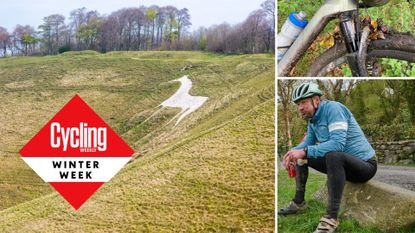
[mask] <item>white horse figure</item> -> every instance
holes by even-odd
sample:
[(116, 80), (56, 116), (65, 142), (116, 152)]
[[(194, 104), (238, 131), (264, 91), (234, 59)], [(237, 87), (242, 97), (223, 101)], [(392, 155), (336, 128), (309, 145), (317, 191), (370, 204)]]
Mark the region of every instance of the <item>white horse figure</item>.
[(197, 96), (190, 96), (189, 92), (192, 86), (192, 83), (188, 76), (184, 76), (180, 78), (172, 81), (180, 81), (181, 85), (179, 89), (169, 98), (160, 104), (159, 106), (164, 107), (175, 107), (180, 108), (183, 110), (175, 116), (172, 120), (178, 117), (175, 126), (186, 116), (193, 112), (202, 106), (209, 97)]

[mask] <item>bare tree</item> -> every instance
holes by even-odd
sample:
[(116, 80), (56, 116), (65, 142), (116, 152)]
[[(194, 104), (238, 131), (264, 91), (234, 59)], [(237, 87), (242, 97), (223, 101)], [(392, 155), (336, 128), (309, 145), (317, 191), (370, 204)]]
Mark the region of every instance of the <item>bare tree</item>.
[(66, 26), (64, 22), (66, 18), (62, 15), (56, 14), (43, 18), (44, 23), (38, 27), (41, 29), (42, 37), (47, 49), (47, 54), (57, 54), (58, 52), (59, 46), (61, 46), (65, 41), (64, 39), (63, 41), (61, 36), (66, 29)]
[(346, 104), (349, 99), (350, 94), (354, 87), (358, 84), (358, 80), (351, 79), (347, 80), (343, 79), (334, 79), (330, 80), (317, 80), (317, 82), (325, 94), (327, 98), (328, 99), (337, 101)]
[(266, 14), (264, 10), (260, 9), (251, 13), (244, 23), (245, 30), (247, 30), (247, 49), (251, 49), (251, 53), (256, 53), (260, 51), (261, 51), (261, 45), (263, 44), (259, 43), (266, 33), (267, 24), (266, 19)]
[(190, 21), (190, 17), (191, 19), (189, 12), (187, 8), (183, 8), (177, 12), (178, 35), (178, 39), (180, 42), (181, 36), (181, 35), (187, 31), (188, 27), (192, 25)]
[(218, 52), (222, 53), (227, 52), (227, 46), (225, 38), (226, 38), (230, 31), (231, 27), (228, 23), (224, 23), (223, 24), (211, 26), (207, 31), (206, 35), (207, 43), (206, 47), (208, 51)]
[(167, 49), (169, 50), (171, 49), (171, 45), (177, 37), (178, 32), (177, 31), (178, 27), (178, 23), (177, 22), (176, 17), (178, 10), (173, 6), (167, 6), (165, 7), (166, 19), (167, 19), (165, 24), (164, 43)]
[(159, 10), (160, 10), (158, 6), (153, 5), (147, 10), (146, 15), (146, 16), (151, 23), (151, 49), (153, 49), (155, 45), (155, 37), (156, 21), (157, 15)]
[(290, 148), (293, 146), (292, 140), (291, 129), (291, 110), (290, 106), (292, 103), (292, 95), (294, 87), (297, 81), (295, 80), (278, 80), (278, 94), (277, 98), (278, 104), (280, 107), (282, 115), (282, 120), (284, 125), (284, 129), (287, 146)]
[(73, 37), (75, 38), (75, 42), (77, 49), (78, 50), (79, 50), (80, 42), (78, 36), (77, 36), (79, 28), (84, 24), (86, 23), (86, 10), (87, 10), (84, 6), (83, 8), (79, 8), (72, 11), (71, 11), (70, 15), (70, 19), (69, 28), (71, 33), (71, 37)]
[(83, 25), (80, 26), (77, 33), (78, 34), (79, 42), (82, 45), (81, 48), (90, 49), (97, 49), (97, 45), (96, 42), (101, 31), (102, 24), (102, 20), (98, 17), (96, 18), (92, 18), (87, 24)]
[(16, 25), (16, 26), (12, 34), (13, 41), (13, 45), (20, 54), (28, 55), (28, 54), (32, 52), (34, 48), (34, 44), (36, 43), (36, 37), (35, 39), (36, 34), (35, 29), (29, 25), (21, 26), (23, 25)]
[(168, 12), (166, 8), (167, 7), (161, 7), (157, 13), (156, 18), (157, 29), (156, 38), (156, 46), (160, 46), (162, 44), (163, 38), (163, 30), (164, 26), (167, 21), (167, 16)]
[(9, 46), (10, 42), (10, 35), (5, 27), (0, 27), (0, 49), (4, 50), (2, 51), (3, 55), (1, 56), (6, 57), (7, 55), (7, 47)]
[(118, 50), (119, 39), (119, 35), (118, 32), (120, 27), (119, 22), (117, 18), (113, 16), (109, 16), (103, 20), (101, 27), (102, 32), (101, 33), (100, 44), (100, 48), (101, 52), (105, 52), (114, 50)]
[(264, 9), (268, 16), (268, 23), (270, 26), (268, 27), (267, 34), (267, 51), (274, 51), (275, 39), (275, 0), (267, 0), (261, 4), (261, 7)]
[(198, 44), (196, 49), (194, 50), (199, 50), (204, 51), (206, 50), (207, 42), (207, 29), (203, 27), (200, 27), (197, 29), (198, 30), (193, 32), (193, 37), (197, 43)]

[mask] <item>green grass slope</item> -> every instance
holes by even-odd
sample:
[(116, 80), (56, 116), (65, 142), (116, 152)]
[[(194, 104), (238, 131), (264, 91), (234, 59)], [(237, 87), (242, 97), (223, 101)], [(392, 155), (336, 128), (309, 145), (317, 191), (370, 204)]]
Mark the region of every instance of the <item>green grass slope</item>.
[[(211, 54), (190, 52), (145, 52), (97, 54), (80, 52), (40, 58), (10, 58), (0, 60), (1, 131), (6, 133), (0, 139), (0, 232), (109, 232), (127, 232), (148, 231), (163, 232), (238, 231), (261, 232), (274, 231), (274, 56), (264, 55), (221, 56)], [(46, 184), (19, 158), (18, 151), (76, 92), (136, 151), (135, 159), (99, 190), (77, 212)], [(170, 120), (179, 110), (166, 108), (150, 119), (159, 104), (177, 90), (179, 83), (169, 81), (188, 74), (194, 83), (190, 94), (210, 97), (204, 106), (187, 117), (175, 128)]]

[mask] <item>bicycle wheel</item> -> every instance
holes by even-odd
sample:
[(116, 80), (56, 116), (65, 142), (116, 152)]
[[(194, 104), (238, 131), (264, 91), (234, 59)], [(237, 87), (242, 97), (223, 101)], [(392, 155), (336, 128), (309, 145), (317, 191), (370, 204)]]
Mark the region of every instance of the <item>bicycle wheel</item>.
[[(392, 33), (390, 34), (385, 34), (385, 39), (372, 41), (368, 49), (367, 63), (366, 66), (370, 75), (376, 76), (380, 73), (373, 72), (374, 64), (380, 64), (382, 59), (387, 58), (396, 59), (409, 62), (409, 65), (415, 65), (415, 37), (408, 33)], [(316, 61), (312, 64), (310, 69), (306, 76), (315, 77), (325, 76), (329, 74), (337, 68), (344, 66), (347, 62), (346, 57), (347, 51), (344, 43), (339, 43), (326, 51), (316, 59)]]

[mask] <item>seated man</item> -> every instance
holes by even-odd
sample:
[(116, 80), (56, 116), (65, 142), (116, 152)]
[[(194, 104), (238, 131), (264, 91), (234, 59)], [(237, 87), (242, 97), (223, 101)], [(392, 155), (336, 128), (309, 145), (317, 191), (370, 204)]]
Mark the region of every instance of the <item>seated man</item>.
[[(346, 179), (351, 182), (366, 182), (374, 176), (377, 170), (377, 163), (375, 158), (375, 152), (365, 137), (363, 132), (350, 111), (343, 104), (333, 101), (321, 101), (320, 97), (323, 95), (317, 84), (310, 83), (303, 83), (294, 90), (292, 99), (297, 105), (299, 111), (304, 119), (308, 120), (308, 124), (307, 135), (303, 142), (286, 153), (283, 158), (283, 162), (286, 168), (293, 161), (296, 165), (296, 193), (294, 199), (284, 208), (278, 210), (278, 215), (284, 215), (295, 214), (305, 209), (307, 205), (304, 199), (305, 190), (308, 174), (308, 166), (310, 166), (318, 171), (327, 174), (328, 195), (329, 195), (326, 215), (321, 218), (318, 226), (315, 232), (321, 233), (326, 232), (334, 232), (339, 223), (337, 219), (341, 200)], [(297, 163), (297, 159), (301, 159), (301, 164)], [(307, 164), (302, 164), (304, 160)]]

